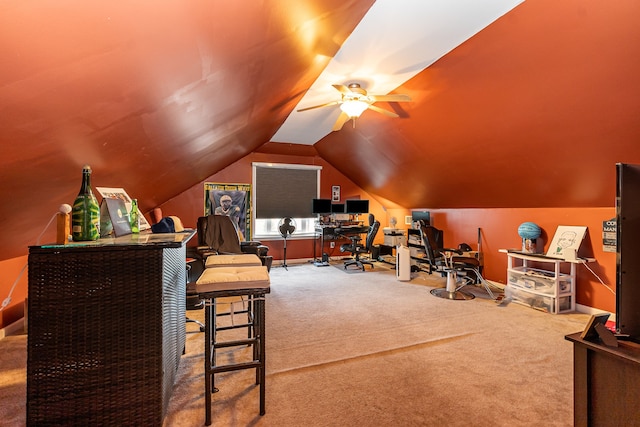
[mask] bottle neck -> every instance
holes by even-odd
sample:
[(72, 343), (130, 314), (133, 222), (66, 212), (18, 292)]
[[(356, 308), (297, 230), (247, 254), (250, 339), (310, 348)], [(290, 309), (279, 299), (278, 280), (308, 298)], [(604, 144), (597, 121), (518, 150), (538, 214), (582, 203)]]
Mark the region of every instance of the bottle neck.
[(83, 173), (83, 177), (80, 192), (80, 194), (90, 194), (91, 192), (91, 171), (84, 168)]

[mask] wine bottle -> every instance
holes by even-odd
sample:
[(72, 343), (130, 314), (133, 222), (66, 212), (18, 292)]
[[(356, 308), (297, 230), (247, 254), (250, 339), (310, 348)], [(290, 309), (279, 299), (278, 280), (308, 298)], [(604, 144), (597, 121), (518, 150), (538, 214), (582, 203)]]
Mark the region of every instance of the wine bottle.
[(130, 216), (129, 214), (130, 220), (130, 224), (132, 233), (139, 233), (140, 231), (140, 219), (138, 207), (137, 199), (132, 199), (131, 205)]
[(72, 237), (74, 241), (84, 241), (97, 240), (100, 236), (99, 230), (100, 212), (99, 206), (91, 188), (91, 169), (89, 165), (85, 165), (82, 170), (83, 176), (80, 191), (73, 204), (71, 221)]

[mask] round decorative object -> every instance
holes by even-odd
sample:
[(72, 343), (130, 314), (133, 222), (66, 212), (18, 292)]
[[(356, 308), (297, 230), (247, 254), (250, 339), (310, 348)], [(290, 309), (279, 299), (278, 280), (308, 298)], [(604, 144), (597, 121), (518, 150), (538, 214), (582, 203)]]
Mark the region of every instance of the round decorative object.
[(521, 238), (530, 240), (537, 239), (541, 234), (541, 228), (536, 224), (532, 222), (523, 222), (518, 228), (518, 233)]

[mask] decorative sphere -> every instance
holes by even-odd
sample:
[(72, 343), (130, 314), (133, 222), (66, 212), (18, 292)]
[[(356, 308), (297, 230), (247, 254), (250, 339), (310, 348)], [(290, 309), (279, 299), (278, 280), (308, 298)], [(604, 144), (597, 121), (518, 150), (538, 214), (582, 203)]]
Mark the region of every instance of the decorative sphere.
[(523, 222), (518, 228), (518, 232), (519, 236), (523, 239), (537, 239), (541, 235), (541, 231), (540, 227), (536, 224), (532, 222)]

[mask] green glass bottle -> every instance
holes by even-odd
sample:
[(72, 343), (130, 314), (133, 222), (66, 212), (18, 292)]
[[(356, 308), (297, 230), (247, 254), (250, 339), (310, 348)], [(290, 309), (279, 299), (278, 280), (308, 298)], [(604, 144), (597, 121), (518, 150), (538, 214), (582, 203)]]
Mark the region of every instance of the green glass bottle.
[(71, 221), (72, 231), (72, 237), (74, 241), (89, 241), (99, 239), (100, 235), (99, 231), (100, 211), (98, 203), (91, 189), (91, 169), (89, 165), (85, 165), (82, 172), (83, 176), (80, 191), (73, 204)]
[(130, 220), (130, 224), (132, 233), (139, 233), (140, 231), (140, 219), (138, 207), (137, 199), (132, 199), (131, 205), (130, 216), (129, 214)]

